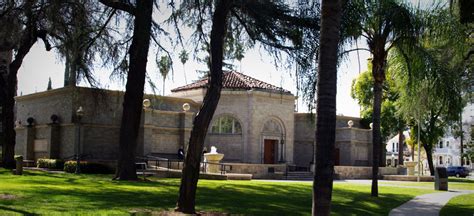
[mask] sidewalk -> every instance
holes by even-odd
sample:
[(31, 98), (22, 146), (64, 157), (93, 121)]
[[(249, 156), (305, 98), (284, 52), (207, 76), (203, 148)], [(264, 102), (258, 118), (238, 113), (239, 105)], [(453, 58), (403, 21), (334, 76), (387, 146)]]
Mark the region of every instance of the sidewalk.
[(464, 190), (451, 190), (446, 192), (426, 194), (418, 196), (413, 199), (390, 211), (389, 216), (403, 216), (407, 215), (426, 216), (438, 216), (441, 209), (450, 199), (456, 196), (467, 194), (474, 193), (474, 191)]

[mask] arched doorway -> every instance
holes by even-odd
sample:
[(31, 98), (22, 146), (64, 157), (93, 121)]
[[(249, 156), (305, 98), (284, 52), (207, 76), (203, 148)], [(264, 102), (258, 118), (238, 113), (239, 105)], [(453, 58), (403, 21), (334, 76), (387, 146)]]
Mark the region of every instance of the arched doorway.
[(285, 132), (281, 122), (277, 119), (273, 118), (267, 121), (266, 121), (263, 127), (262, 132), (262, 141), (263, 139), (262, 148), (262, 163), (266, 164), (285, 163), (285, 149), (284, 145), (285, 141)]

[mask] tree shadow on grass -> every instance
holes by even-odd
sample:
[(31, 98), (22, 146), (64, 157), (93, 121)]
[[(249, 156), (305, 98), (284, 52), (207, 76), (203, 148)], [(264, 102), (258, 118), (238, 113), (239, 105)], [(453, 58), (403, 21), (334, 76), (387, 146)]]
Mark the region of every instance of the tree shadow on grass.
[[(123, 187), (114, 187), (114, 185), (109, 185), (103, 188), (86, 187), (82, 188), (54, 188), (46, 186), (38, 186), (27, 192), (29, 197), (42, 197), (48, 199), (53, 204), (46, 206), (42, 206), (41, 211), (50, 211), (55, 212), (61, 209), (66, 209), (71, 212), (103, 210), (119, 210), (126, 211), (132, 209), (140, 209), (147, 208), (163, 210), (174, 207), (178, 192), (178, 187), (173, 188), (158, 184), (148, 185), (148, 188), (136, 187), (132, 185), (123, 184)], [(58, 203), (56, 200), (60, 200)]]
[[(205, 206), (211, 210), (217, 210), (231, 213), (257, 215), (308, 215), (311, 213), (312, 197), (311, 186), (289, 187), (282, 185), (275, 185), (272, 187), (262, 187), (251, 185), (240, 186), (233, 184), (231, 188), (224, 187), (218, 191), (207, 188), (199, 188), (197, 202), (198, 206)], [(354, 190), (333, 189), (333, 197), (332, 214), (337, 215), (386, 215), (394, 208), (406, 202), (415, 196), (409, 195), (392, 194), (388, 193), (382, 194), (377, 198), (371, 197), (369, 191), (365, 192)]]
[(6, 213), (18, 213), (24, 215), (35, 216), (40, 214), (34, 214), (36, 213), (29, 212), (22, 210), (11, 208), (10, 208), (6, 206), (0, 205), (0, 210), (6, 211)]

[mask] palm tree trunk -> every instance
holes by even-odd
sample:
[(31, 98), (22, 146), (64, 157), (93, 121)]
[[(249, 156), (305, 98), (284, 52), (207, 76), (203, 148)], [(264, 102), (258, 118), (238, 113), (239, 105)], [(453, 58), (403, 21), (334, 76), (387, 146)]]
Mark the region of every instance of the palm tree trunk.
[(373, 145), (372, 178), (372, 182), (371, 195), (378, 198), (378, 171), (380, 162), (381, 126), (381, 108), (383, 88), (383, 83), (385, 79), (385, 65), (386, 53), (384, 49), (385, 43), (384, 41), (375, 41), (376, 45), (373, 46), (374, 54), (373, 52), (374, 57), (373, 62), (372, 74), (374, 78), (374, 93), (373, 116), (373, 134), (372, 141)]
[(125, 180), (137, 180), (135, 164), (135, 159), (138, 133), (140, 124), (142, 109), (142, 105), (144, 90), (146, 68), (150, 39), (153, 4), (153, 0), (142, 0), (137, 2), (134, 24), (134, 29), (132, 43), (129, 50), (129, 59), (130, 63), (125, 92), (123, 106), (123, 111), (120, 130), (119, 153), (119, 157), (117, 167), (116, 179)]
[(218, 104), (222, 87), (222, 70), (224, 46), (224, 40), (226, 33), (228, 16), (231, 6), (232, 1), (226, 0), (218, 0), (215, 9), (213, 17), (210, 44), (211, 56), (211, 64), (209, 81), (210, 85), (205, 96), (200, 110), (195, 118), (190, 138), (182, 174), (179, 196), (177, 203), (176, 211), (182, 212), (188, 214), (195, 214), (195, 199), (199, 173), (200, 164), (205, 137), (210, 123)]
[(163, 90), (162, 95), (165, 96), (165, 77), (163, 77), (163, 85), (162, 83), (163, 87)]
[(399, 165), (403, 165), (404, 160), (403, 157), (404, 156), (403, 153), (403, 145), (404, 139), (403, 130), (400, 128), (398, 132), (399, 139), (398, 146), (398, 163)]
[(320, 46), (317, 100), (317, 122), (315, 134), (316, 140), (316, 164), (315, 175), (313, 183), (313, 192), (312, 215), (330, 215), (334, 170), (334, 161), (336, 110), (337, 76), (338, 48), (340, 32), (341, 12), (341, 1), (336, 1), (322, 0), (322, 7)]
[(373, 122), (373, 150), (372, 173), (372, 186), (371, 195), (378, 198), (378, 175), (380, 144), (380, 140), (381, 136), (380, 131), (380, 114), (381, 110), (382, 90), (382, 83), (375, 81), (374, 87), (374, 91)]

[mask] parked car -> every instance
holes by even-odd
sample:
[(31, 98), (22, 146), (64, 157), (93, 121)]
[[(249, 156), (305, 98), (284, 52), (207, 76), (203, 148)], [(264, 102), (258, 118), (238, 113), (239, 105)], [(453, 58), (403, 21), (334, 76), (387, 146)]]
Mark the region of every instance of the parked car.
[(447, 168), (447, 172), (448, 176), (465, 177), (469, 175), (469, 171), (466, 167), (458, 166), (451, 166)]

